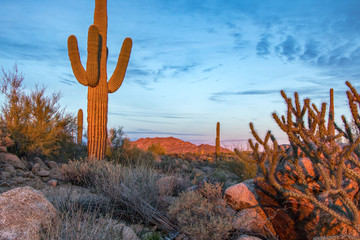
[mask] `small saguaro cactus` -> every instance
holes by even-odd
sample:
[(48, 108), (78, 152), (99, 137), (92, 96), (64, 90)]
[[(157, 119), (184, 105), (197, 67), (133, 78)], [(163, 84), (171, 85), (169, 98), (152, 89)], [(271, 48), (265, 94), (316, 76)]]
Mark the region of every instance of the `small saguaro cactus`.
[(86, 67), (86, 71), (81, 63), (79, 53), (77, 40), (74, 35), (69, 36), (68, 41), (68, 51), (69, 57), (74, 74), (79, 83), (88, 87), (88, 100), (87, 111), (88, 133), (88, 153), (89, 157), (94, 157), (98, 159), (103, 159), (105, 155), (107, 134), (108, 95), (108, 93), (114, 93), (121, 85), (125, 75), (132, 47), (132, 39), (126, 38), (123, 43), (115, 70), (109, 81), (107, 81), (107, 62), (108, 50), (106, 45), (107, 41), (107, 0), (95, 0), (94, 24), (89, 27), (88, 36), (88, 46), (87, 50), (88, 54)]
[(82, 143), (83, 124), (83, 113), (82, 109), (79, 109), (77, 117), (77, 144), (81, 145)]
[(216, 155), (216, 158), (218, 158), (220, 154), (220, 124), (221, 123), (217, 122), (216, 129), (216, 138), (215, 145), (216, 153), (215, 151)]

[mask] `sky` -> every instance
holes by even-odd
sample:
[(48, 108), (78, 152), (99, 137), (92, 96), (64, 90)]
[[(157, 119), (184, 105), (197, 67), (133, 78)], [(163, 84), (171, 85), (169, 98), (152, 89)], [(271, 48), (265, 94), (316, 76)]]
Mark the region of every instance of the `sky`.
[[(145, 0), (108, 0), (108, 26), (107, 45), (109, 49), (108, 68), (108, 77), (113, 74), (123, 39), (130, 36), (134, 42), (127, 71), (123, 84), (115, 93), (109, 94), (108, 128), (120, 126), (132, 141), (142, 137), (175, 137), (198, 144), (203, 143), (215, 144), (216, 122), (221, 124), (221, 144), (225, 147), (244, 147), (251, 135), (248, 123), (253, 122), (261, 136), (271, 130), (279, 142), (285, 143), (287, 139), (270, 115), (275, 112), (283, 115), (287, 109), (279, 90), (283, 90), (291, 97), (296, 90), (302, 98), (308, 97), (316, 104), (328, 101), (330, 87), (335, 90), (335, 120), (340, 123), (340, 114), (348, 115), (345, 81), (349, 81), (360, 90), (360, 0), (293, 0)], [(67, 112), (76, 113), (82, 107), (86, 120), (87, 88), (78, 83), (73, 74), (67, 52), (67, 38), (73, 33), (78, 39), (81, 61), (86, 66), (87, 31), (93, 20), (95, 0), (0, 0), (0, 66), (8, 71), (16, 64), (25, 77), (24, 84), (27, 89), (34, 89), (36, 85), (45, 86), (48, 94), (61, 91), (62, 95), (60, 102)]]

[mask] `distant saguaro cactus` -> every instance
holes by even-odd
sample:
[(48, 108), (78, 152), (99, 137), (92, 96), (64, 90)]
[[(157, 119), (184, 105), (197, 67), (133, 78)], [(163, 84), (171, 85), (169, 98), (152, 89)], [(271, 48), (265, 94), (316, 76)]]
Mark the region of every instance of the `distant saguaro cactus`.
[(82, 109), (79, 109), (77, 117), (77, 144), (82, 144), (82, 140), (83, 126), (83, 113)]
[(68, 52), (73, 72), (79, 83), (88, 87), (88, 101), (87, 110), (88, 132), (88, 153), (89, 157), (94, 157), (98, 159), (103, 159), (105, 155), (107, 132), (108, 93), (114, 93), (121, 85), (125, 75), (132, 47), (132, 41), (129, 37), (124, 40), (115, 70), (109, 81), (107, 81), (107, 62), (108, 50), (106, 45), (107, 41), (107, 0), (95, 0), (94, 24), (89, 27), (88, 36), (88, 55), (87, 59), (86, 70), (82, 66), (80, 59), (77, 40), (74, 35), (69, 36), (68, 41)]
[(216, 152), (215, 151), (216, 155), (216, 158), (218, 158), (220, 154), (220, 124), (221, 123), (217, 122), (216, 129), (216, 140), (215, 144)]

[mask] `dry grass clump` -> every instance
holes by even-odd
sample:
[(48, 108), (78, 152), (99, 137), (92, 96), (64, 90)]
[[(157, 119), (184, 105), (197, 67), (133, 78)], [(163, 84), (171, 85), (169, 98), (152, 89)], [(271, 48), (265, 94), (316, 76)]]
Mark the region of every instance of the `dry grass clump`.
[(119, 164), (115, 164), (104, 161), (70, 161), (68, 166), (63, 168), (64, 174), (70, 183), (91, 187), (98, 193), (109, 198), (111, 203), (114, 207), (114, 215), (121, 217), (129, 221), (137, 222), (141, 221), (147, 224), (151, 223), (155, 225), (159, 228), (170, 232), (175, 230), (176, 228), (171, 222), (157, 207), (159, 194), (156, 182), (160, 177), (154, 169), (145, 164), (134, 166), (124, 166)]
[(199, 190), (186, 192), (181, 193), (179, 197), (169, 208), (169, 213), (178, 223), (181, 232), (190, 237), (190, 239), (203, 240), (213, 239), (214, 240), (220, 240), (225, 239), (229, 236), (232, 229), (232, 225), (233, 213), (226, 207), (226, 203), (222, 197), (221, 186), (220, 184), (212, 184), (205, 182), (203, 186)]
[[(95, 206), (90, 207), (83, 203), (78, 198), (73, 196), (78, 195), (78, 191), (73, 189), (68, 189), (67, 193), (57, 194), (51, 192), (52, 196), (48, 196), (49, 199), (60, 214), (60, 221), (58, 225), (48, 227), (45, 231), (41, 233), (41, 238), (45, 240), (49, 239), (54, 240), (113, 240), (122, 239), (122, 230), (125, 225), (112, 219), (112, 212), (108, 210), (106, 214), (102, 214), (100, 207), (95, 207), (101, 205), (101, 203), (95, 203), (89, 199), (89, 205), (92, 204)], [(90, 197), (85, 195), (82, 197)]]

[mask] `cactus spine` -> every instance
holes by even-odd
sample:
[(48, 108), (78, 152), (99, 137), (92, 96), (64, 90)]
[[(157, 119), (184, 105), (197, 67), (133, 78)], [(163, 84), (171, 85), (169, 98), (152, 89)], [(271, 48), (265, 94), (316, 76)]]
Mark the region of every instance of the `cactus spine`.
[(79, 109), (77, 117), (77, 144), (81, 145), (82, 143), (83, 124), (83, 113), (82, 109)]
[(215, 151), (216, 155), (216, 158), (218, 158), (220, 154), (220, 124), (221, 123), (217, 122), (216, 129), (216, 138), (215, 145), (216, 153)]
[(88, 101), (87, 110), (88, 132), (88, 153), (89, 157), (94, 157), (98, 159), (103, 159), (105, 155), (107, 132), (108, 93), (113, 93), (120, 87), (123, 81), (130, 56), (132, 45), (132, 39), (126, 38), (123, 43), (115, 70), (109, 81), (107, 81), (107, 49), (106, 45), (107, 41), (107, 0), (95, 0), (94, 24), (89, 27), (88, 36), (88, 46), (87, 50), (88, 54), (86, 67), (86, 71), (82, 65), (80, 59), (77, 40), (74, 35), (69, 36), (68, 41), (68, 52), (73, 72), (79, 83), (88, 87)]

